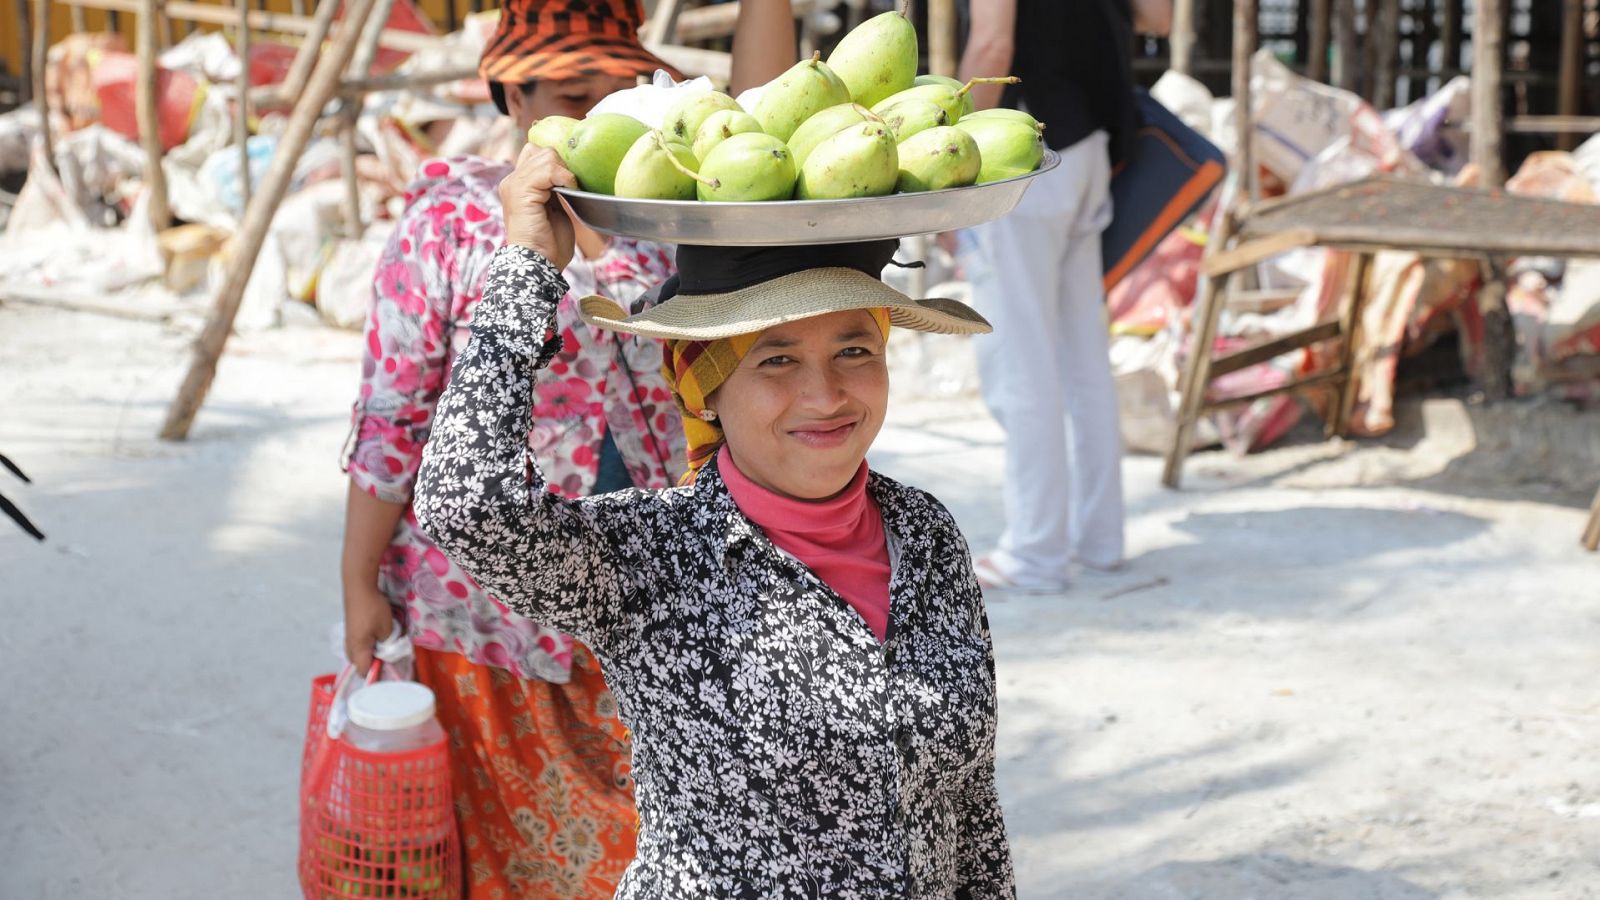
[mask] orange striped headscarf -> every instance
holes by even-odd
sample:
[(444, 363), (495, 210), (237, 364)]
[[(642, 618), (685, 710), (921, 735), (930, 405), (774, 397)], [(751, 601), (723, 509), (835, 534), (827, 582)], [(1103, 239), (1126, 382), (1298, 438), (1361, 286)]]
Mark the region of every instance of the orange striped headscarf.
[[(667, 340), (663, 372), (666, 379), (673, 387), (687, 440), (687, 471), (680, 483), (690, 484), (698, 472), (717, 452), (724, 442), (723, 430), (717, 419), (707, 421), (700, 416), (707, 408), (707, 400), (733, 373), (763, 332), (755, 332), (711, 341)], [(887, 338), (890, 326), (889, 311), (884, 308), (869, 309), (883, 336)]]

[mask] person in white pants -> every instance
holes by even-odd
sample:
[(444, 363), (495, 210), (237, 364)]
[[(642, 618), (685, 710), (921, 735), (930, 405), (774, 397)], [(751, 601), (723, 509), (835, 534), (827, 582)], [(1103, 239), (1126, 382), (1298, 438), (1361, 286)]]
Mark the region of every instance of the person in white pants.
[(1047, 126), (1043, 137), (1062, 157), (1056, 170), (1039, 175), (1010, 216), (968, 233), (964, 262), (978, 308), (992, 323), (995, 331), (977, 342), (982, 391), (992, 413), (1006, 431), (1005, 526), (997, 548), (975, 561), (979, 579), (989, 588), (1063, 589), (1074, 561), (1099, 570), (1119, 567), (1125, 551), (1118, 406), (1110, 369), (1100, 234), (1111, 221), (1110, 171), (1123, 158), (1138, 124), (1131, 56), (1134, 32), (1162, 34), (1170, 30), (1171, 0), (969, 0), (971, 28), (960, 66), (960, 78), (1015, 73), (1021, 80), (1003, 91), (996, 85), (975, 86), (970, 93), (975, 109), (1001, 105), (1026, 109)]
[(972, 230), (963, 259), (977, 309), (995, 326), (993, 334), (976, 339), (982, 392), (989, 409), (1007, 433), (1004, 502), (1006, 525), (997, 548), (979, 559), (979, 577), (990, 586), (1052, 590), (1066, 587), (1073, 559), (1097, 569), (1116, 568), (1124, 557), (1124, 522), (1118, 406), (1109, 362), (1100, 234), (1111, 219), (1107, 134), (1097, 131), (1062, 151), (1059, 167), (1038, 177), (1010, 216)]

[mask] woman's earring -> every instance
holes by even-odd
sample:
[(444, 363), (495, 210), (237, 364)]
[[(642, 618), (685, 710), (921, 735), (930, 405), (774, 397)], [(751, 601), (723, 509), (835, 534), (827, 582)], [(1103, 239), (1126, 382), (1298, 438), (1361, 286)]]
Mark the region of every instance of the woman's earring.
[(714, 410), (708, 409), (702, 409), (697, 414), (698, 418), (708, 423), (713, 422), (717, 420), (717, 415)]

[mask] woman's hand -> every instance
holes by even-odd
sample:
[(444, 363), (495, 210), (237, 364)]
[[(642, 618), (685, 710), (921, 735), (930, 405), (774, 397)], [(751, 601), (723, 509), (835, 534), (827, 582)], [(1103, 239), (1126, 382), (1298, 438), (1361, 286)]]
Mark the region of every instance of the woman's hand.
[(498, 189), (505, 217), (506, 244), (522, 246), (539, 253), (560, 271), (565, 269), (574, 254), (574, 231), (571, 219), (552, 191), (553, 187), (576, 187), (576, 179), (563, 165), (558, 155), (550, 149), (529, 144), (524, 146), (513, 171), (503, 179)]
[(359, 673), (365, 673), (371, 666), (374, 656), (374, 649), (378, 643), (389, 638), (393, 629), (394, 621), (388, 598), (379, 590), (376, 584), (356, 586), (346, 584), (344, 591), (345, 631), (345, 655)]

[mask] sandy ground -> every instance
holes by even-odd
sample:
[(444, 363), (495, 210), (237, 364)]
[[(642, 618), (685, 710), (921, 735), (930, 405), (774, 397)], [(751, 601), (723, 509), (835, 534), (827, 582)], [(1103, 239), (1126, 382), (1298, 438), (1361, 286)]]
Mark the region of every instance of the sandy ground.
[[(1119, 575), (1084, 575), (1066, 595), (1001, 599), (991, 605), (1002, 691), (999, 779), (1023, 898), (1283, 900), (1600, 897), (1600, 702), (1593, 691), (1600, 649), (1600, 561), (1576, 547), (1585, 496), (1536, 484), (1493, 484), (1454, 475), (1472, 443), (1427, 429), (1407, 448), (1310, 443), (1240, 461), (1209, 453), (1193, 460), (1185, 493), (1161, 490), (1156, 459), (1127, 460), (1131, 565)], [(236, 339), (189, 444), (163, 445), (152, 437), (186, 362), (186, 330), (15, 305), (0, 308), (0, 446), (36, 479), (28, 488), (0, 475), (0, 489), (24, 502), (51, 539), (39, 546), (0, 526), (0, 591), (9, 625), (0, 631), (0, 898), (292, 898), (297, 770), (309, 678), (333, 665), (325, 633), (338, 614), (336, 575), (343, 483), (337, 464), (358, 362), (357, 336), (301, 326)], [(935, 490), (955, 511), (976, 547), (995, 538), (1001, 435), (974, 402), (899, 402), (874, 458), (884, 471)]]

